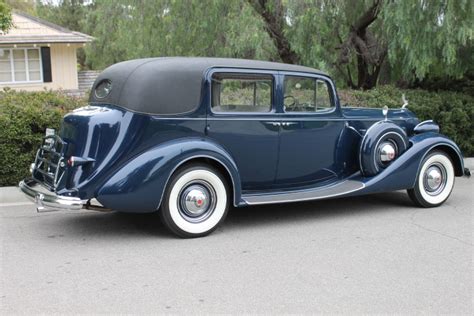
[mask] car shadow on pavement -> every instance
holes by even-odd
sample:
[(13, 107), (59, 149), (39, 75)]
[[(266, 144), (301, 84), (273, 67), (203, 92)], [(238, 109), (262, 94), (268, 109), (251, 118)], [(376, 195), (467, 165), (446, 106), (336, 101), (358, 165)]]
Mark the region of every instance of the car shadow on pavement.
[(383, 193), (352, 197), (303, 202), (269, 205), (253, 206), (232, 209), (226, 220), (226, 224), (238, 226), (245, 225), (264, 225), (276, 222), (292, 222), (314, 220), (325, 218), (360, 215), (369, 213), (386, 212), (391, 212), (395, 209), (413, 208), (414, 206), (405, 191), (398, 191), (394, 192)]
[[(219, 230), (232, 230), (244, 227), (267, 226), (267, 225), (291, 223), (302, 221), (318, 220), (324, 218), (359, 215), (374, 212), (384, 212), (413, 207), (413, 205), (404, 191), (393, 192), (354, 197), (304, 202), (231, 208), (225, 221)], [(145, 238), (174, 238), (161, 223), (158, 213), (144, 214), (130, 214), (115, 212), (106, 213), (92, 212), (85, 212), (57, 218), (61, 223), (54, 223), (67, 229), (68, 235), (83, 236), (113, 236)]]

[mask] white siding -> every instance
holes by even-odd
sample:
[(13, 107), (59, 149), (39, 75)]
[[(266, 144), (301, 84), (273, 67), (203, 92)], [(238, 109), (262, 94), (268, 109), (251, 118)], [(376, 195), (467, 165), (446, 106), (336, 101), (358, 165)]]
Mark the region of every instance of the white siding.
[(60, 89), (65, 90), (74, 90), (78, 89), (77, 63), (76, 50), (81, 45), (73, 44), (68, 45), (66, 44), (50, 44), (51, 54), (52, 82), (46, 83), (35, 83), (13, 84), (0, 84), (0, 88), (7, 87), (7, 86), (13, 89), (18, 90), (36, 91), (45, 89), (51, 89), (56, 90)]

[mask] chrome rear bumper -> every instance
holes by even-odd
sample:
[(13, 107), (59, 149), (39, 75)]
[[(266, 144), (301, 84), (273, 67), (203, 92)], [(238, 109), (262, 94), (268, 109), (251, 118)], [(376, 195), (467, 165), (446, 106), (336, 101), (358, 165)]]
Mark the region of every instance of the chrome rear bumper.
[(38, 212), (54, 211), (65, 210), (81, 210), (86, 202), (76, 197), (72, 197), (60, 196), (53, 193), (44, 188), (40, 183), (33, 179), (29, 178), (24, 180), (19, 183), (19, 187), (22, 192), (31, 200), (35, 202)]

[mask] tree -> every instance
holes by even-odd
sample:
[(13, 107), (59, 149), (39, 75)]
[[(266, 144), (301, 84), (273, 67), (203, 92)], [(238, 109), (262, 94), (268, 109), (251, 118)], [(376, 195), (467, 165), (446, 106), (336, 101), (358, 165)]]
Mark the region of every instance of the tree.
[(11, 13), (11, 9), (3, 0), (1, 1), (0, 2), (0, 29), (1, 31), (6, 33), (13, 25), (12, 17)]
[[(71, 30), (80, 32), (84, 32), (85, 28), (86, 28), (84, 24), (87, 16), (92, 7), (87, 0), (61, 0), (57, 1), (47, 0), (37, 2), (35, 13), (40, 17), (46, 20)], [(85, 49), (79, 48), (77, 52), (77, 56), (79, 65), (84, 68), (86, 58), (84, 50)]]
[(80, 57), (81, 64), (98, 69), (126, 59), (160, 56), (213, 56), (273, 60), (306, 65), (331, 73), (337, 80), (354, 89), (371, 89), (381, 82), (412, 83), (428, 77), (446, 77), (450, 80), (474, 76), (474, 12), (472, 0), (415, 0), (248, 0), (244, 1), (198, 0), (42, 0), (35, 9), (41, 17), (71, 29), (93, 35), (96, 39)]
[(205, 0), (195, 1), (188, 0), (176, 1), (169, 1), (163, 0), (147, 1), (119, 0), (112, 2), (100, 0), (94, 4), (94, 8), (88, 16), (86, 23), (93, 26), (87, 31), (97, 38), (87, 51), (87, 63), (94, 68), (103, 68), (111, 64), (122, 60), (136, 58), (166, 56), (207, 56), (279, 60), (270, 38), (266, 34), (258, 31), (263, 28), (263, 22), (256, 18), (252, 8), (244, 3), (237, 1)]
[(88, 7), (87, 5), (88, 1), (82, 0), (60, 0), (58, 1), (44, 0), (39, 2), (36, 7), (36, 11), (37, 15), (44, 19), (74, 31), (83, 31), (83, 23)]
[(397, 78), (405, 78), (409, 80), (418, 79), (423, 79), (427, 76), (434, 77), (444, 77), (448, 76), (459, 78), (469, 73), (474, 75), (474, 2), (470, 0), (460, 0), (402, 1), (389, 1), (382, 12), (385, 36), (391, 39), (388, 43), (388, 55)]
[(0, 2), (5, 1), (6, 3), (11, 9), (16, 10), (32, 15), (36, 15), (36, 0), (0, 0)]
[[(371, 27), (378, 18), (382, 7), (382, 0), (375, 0), (367, 7), (362, 9), (349, 24), (349, 28), (344, 39), (340, 34), (336, 34), (340, 44), (338, 58), (334, 65), (340, 69), (346, 65), (346, 73), (342, 71), (346, 77), (348, 87), (356, 88), (370, 89), (376, 86), (382, 65), (385, 59), (387, 52), (387, 46), (384, 39), (373, 31)], [(352, 77), (349, 64), (355, 55), (357, 67), (357, 83), (355, 84)], [(349, 8), (346, 1), (344, 9), (347, 15), (354, 8)]]
[[(372, 0), (367, 6), (364, 1), (353, 2), (349, 1), (320, 1), (288, 2), (286, 9), (283, 5), (281, 0), (275, 0), (271, 2), (267, 0), (248, 0), (265, 22), (267, 31), (274, 40), (281, 59), (288, 63), (306, 62), (310, 65), (322, 63), (313, 61), (314, 57), (306, 55), (304, 50), (312, 50), (308, 45), (315, 47), (323, 47), (331, 52), (328, 54), (323, 54), (327, 61), (326, 65), (331, 64), (343, 75), (347, 85), (353, 88), (369, 89), (375, 86), (386, 55), (387, 49), (383, 41), (375, 35), (371, 28), (380, 13), (382, 0)], [(354, 59), (357, 66), (355, 71), (351, 70)], [(357, 83), (352, 77), (353, 72), (357, 73)], [(314, 37), (316, 33), (319, 37), (314, 41), (307, 37)], [(323, 23), (332, 26), (331, 28), (324, 27)], [(298, 41), (305, 43), (305, 48)], [(322, 49), (316, 49), (320, 54)]]
[[(359, 1), (341, 0), (304, 0), (300, 1), (268, 0), (247, 0), (265, 23), (265, 29), (272, 37), (282, 60), (291, 63), (294, 59), (300, 63), (330, 71), (334, 69), (349, 87), (361, 89), (370, 89), (376, 86), (382, 72), (392, 82), (402, 79), (406, 81), (421, 79), (428, 74), (435, 76), (447, 74), (457, 77), (465, 75), (472, 68), (474, 56), (473, 46), (474, 28), (472, 21), (474, 17), (473, 2), (468, 0), (451, 1), (445, 0), (422, 1), (382, 0), (363, 0)], [(297, 57), (285, 58), (285, 51), (290, 51)]]
[(285, 14), (283, 5), (281, 0), (276, 0), (272, 2), (265, 0), (248, 0), (258, 14), (261, 16), (265, 23), (265, 29), (274, 42), (281, 60), (286, 63), (295, 64), (299, 62), (298, 56), (292, 48), (284, 32), (285, 20)]

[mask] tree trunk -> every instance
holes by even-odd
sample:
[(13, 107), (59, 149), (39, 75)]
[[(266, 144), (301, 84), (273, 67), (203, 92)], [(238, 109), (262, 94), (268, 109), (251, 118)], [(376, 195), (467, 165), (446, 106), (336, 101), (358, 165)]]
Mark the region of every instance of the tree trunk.
[(380, 8), (382, 0), (374, 0), (372, 6), (353, 24), (346, 40), (341, 43), (341, 49), (337, 63), (339, 65), (338, 69), (344, 69), (340, 66), (347, 64), (347, 71), (346, 78), (350, 78), (350, 86), (354, 86), (351, 79), (348, 65), (351, 59), (350, 55), (355, 53), (356, 57), (357, 72), (357, 81), (356, 88), (365, 90), (374, 88), (377, 84), (378, 77), (387, 52), (386, 45), (377, 41), (368, 28), (377, 18)]
[(295, 64), (299, 62), (298, 56), (292, 49), (289, 42), (284, 33), (284, 22), (285, 24), (283, 6), (280, 0), (275, 0), (275, 7), (272, 11), (268, 5), (267, 0), (248, 0), (249, 3), (262, 18), (265, 24), (265, 29), (275, 44), (279, 56), (284, 63)]

